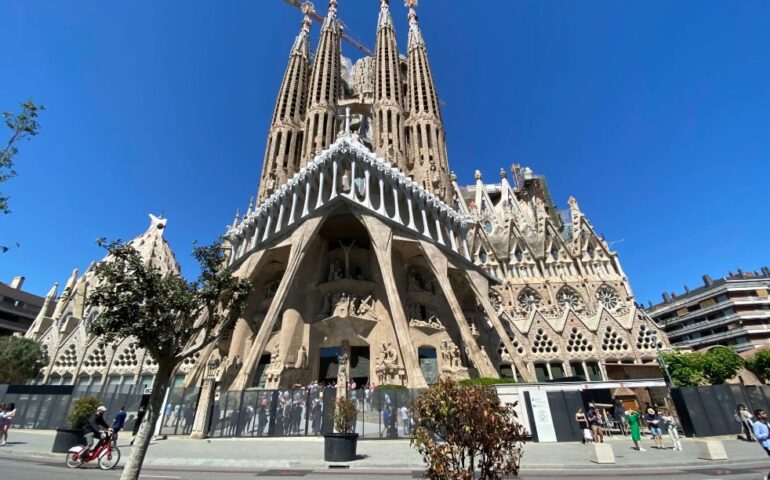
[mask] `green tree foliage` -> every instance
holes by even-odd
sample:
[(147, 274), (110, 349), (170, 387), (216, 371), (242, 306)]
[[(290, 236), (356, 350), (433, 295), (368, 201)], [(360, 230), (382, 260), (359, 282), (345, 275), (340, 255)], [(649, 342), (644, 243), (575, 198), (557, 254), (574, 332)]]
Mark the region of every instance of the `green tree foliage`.
[(755, 354), (747, 361), (747, 365), (758, 377), (764, 381), (770, 380), (770, 350), (763, 350)]
[[(12, 131), (11, 135), (5, 146), (0, 152), (0, 184), (17, 175), (14, 169), (14, 157), (18, 152), (17, 144), (24, 139), (38, 134), (40, 127), (37, 121), (38, 113), (46, 108), (41, 105), (36, 105), (31, 99), (21, 103), (21, 112), (17, 114), (6, 112), (2, 114), (7, 127)], [(0, 213), (6, 214), (11, 212), (8, 203), (8, 197), (0, 194)]]
[(67, 417), (68, 421), (72, 429), (81, 429), (85, 427), (90, 416), (96, 413), (97, 409), (101, 404), (99, 399), (90, 395), (89, 397), (83, 397), (75, 401), (71, 410)]
[(419, 424), (411, 441), (427, 464), (425, 479), (500, 479), (517, 475), (525, 439), (523, 429), (517, 422), (514, 405), (502, 405), (494, 389), (486, 386), (460, 386), (450, 380), (441, 380), (415, 399), (413, 409)]
[(503, 378), (481, 377), (478, 378), (468, 379), (461, 380), (457, 383), (462, 386), (468, 386), (479, 385), (488, 386), (504, 384), (513, 384), (517, 382), (512, 378)]
[(150, 263), (146, 263), (132, 246), (119, 242), (106, 243), (102, 239), (99, 243), (109, 251), (109, 259), (98, 264), (95, 268), (97, 283), (88, 300), (89, 305), (100, 308), (100, 314), (90, 325), (90, 332), (103, 338), (106, 343), (131, 337), (151, 355), (158, 365), (158, 370), (146, 413), (121, 479), (134, 480), (138, 478), (160, 411), (164, 396), (170, 385), (173, 373), (181, 362), (231, 331), (235, 323), (242, 313), (250, 288), (249, 282), (235, 277), (227, 267), (224, 249), (218, 244), (194, 248), (193, 255), (200, 264), (200, 277), (191, 283), (174, 274), (164, 275)]
[(44, 363), (44, 355), (40, 344), (33, 340), (15, 336), (9, 337), (0, 337), (0, 384), (21, 384), (29, 380), (35, 379), (38, 375)]
[(722, 384), (736, 376), (744, 364), (744, 360), (730, 348), (725, 346), (717, 346), (705, 352), (698, 352), (686, 353), (678, 351), (664, 354), (664, 358), (668, 364), (670, 373), (676, 386), (693, 386), (709, 384)]
[(704, 353), (703, 366), (703, 372), (710, 384), (722, 384), (731, 379), (735, 378), (739, 372), (741, 368), (745, 365), (745, 361), (732, 349), (726, 346), (717, 346)]

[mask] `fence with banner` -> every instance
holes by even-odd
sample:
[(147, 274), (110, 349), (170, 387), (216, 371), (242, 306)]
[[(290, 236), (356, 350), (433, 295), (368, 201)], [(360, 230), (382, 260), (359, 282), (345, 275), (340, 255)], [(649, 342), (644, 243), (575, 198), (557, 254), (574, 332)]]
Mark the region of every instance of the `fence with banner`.
[[(312, 436), (333, 432), (333, 408), (336, 395), (336, 388), (301, 388), (299, 389), (273, 390), (252, 389), (222, 393), (214, 403), (208, 433), (209, 437)], [(403, 389), (350, 390), (350, 398), (357, 406), (354, 431), (362, 438), (403, 438), (409, 436), (414, 420), (410, 406), (419, 391)]]
[(136, 387), (131, 385), (56, 386), (52, 385), (0, 385), (0, 403), (14, 403), (17, 412), (12, 424), (13, 428), (40, 429), (54, 429), (68, 426), (67, 417), (77, 399), (89, 396), (97, 397), (108, 410), (107, 418), (111, 419), (122, 406), (126, 406), (127, 418), (125, 429), (130, 430), (139, 408), (143, 392)]

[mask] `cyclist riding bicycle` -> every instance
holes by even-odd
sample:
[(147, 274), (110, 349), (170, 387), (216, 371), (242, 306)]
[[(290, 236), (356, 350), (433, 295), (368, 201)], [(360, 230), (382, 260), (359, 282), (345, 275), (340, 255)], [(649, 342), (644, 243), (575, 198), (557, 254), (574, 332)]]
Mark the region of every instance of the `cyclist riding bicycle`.
[[(94, 414), (89, 417), (83, 431), (84, 436), (87, 442), (87, 447), (89, 455), (93, 453), (94, 449), (100, 444), (106, 433), (112, 430), (105, 420), (104, 418), (107, 408), (103, 406), (99, 406)], [(99, 434), (99, 442), (94, 442), (94, 437)]]

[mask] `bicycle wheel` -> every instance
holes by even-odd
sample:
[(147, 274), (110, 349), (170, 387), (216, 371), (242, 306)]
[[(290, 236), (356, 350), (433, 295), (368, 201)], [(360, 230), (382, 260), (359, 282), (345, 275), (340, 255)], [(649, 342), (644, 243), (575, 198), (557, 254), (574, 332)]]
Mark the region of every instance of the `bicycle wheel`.
[(65, 460), (66, 464), (69, 468), (78, 468), (82, 463), (80, 459), (80, 457), (76, 458), (75, 457), (76, 453), (74, 452), (68, 452)]
[(106, 448), (100, 455), (98, 461), (99, 467), (104, 470), (109, 470), (114, 468), (118, 463), (120, 459), (121, 455), (119, 449), (115, 447), (108, 450)]

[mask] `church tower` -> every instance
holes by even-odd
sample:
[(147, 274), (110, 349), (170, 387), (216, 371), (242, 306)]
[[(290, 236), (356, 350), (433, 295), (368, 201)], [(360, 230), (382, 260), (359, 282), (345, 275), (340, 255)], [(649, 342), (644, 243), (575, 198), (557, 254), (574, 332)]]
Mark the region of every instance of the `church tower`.
[(395, 165), (402, 170), (406, 170), (403, 125), (403, 97), (400, 64), (395, 31), (389, 5), (389, 0), (380, 0), (381, 6), (379, 17), (375, 53), (375, 70), (374, 74), (375, 94), (373, 109), (375, 120), (375, 154)]
[(405, 123), (409, 168), (407, 172), (419, 184), (446, 202), (451, 202), (451, 185), (447, 158), (444, 127), (439, 107), (439, 102), (424, 40), (419, 26), (416, 8), (419, 0), (407, 0), (406, 4), (409, 8), (409, 14), (407, 100), (408, 117)]
[(291, 50), (288, 65), (281, 85), (271, 123), (263, 165), (259, 194), (259, 202), (263, 201), (277, 188), (299, 170), (303, 141), (303, 125), (307, 103), (308, 78), (310, 67), (310, 53), (309, 36), (311, 23), (310, 16), (312, 5), (304, 3), (303, 8), (304, 17), (300, 31)]
[(305, 126), (304, 146), (300, 165), (304, 166), (318, 154), (327, 148), (333, 143), (337, 133), (336, 124), (336, 108), (342, 89), (340, 46), (341, 28), (337, 15), (337, 0), (330, 0), (328, 12), (323, 24), (319, 44), (317, 48), (313, 65), (310, 83)]

